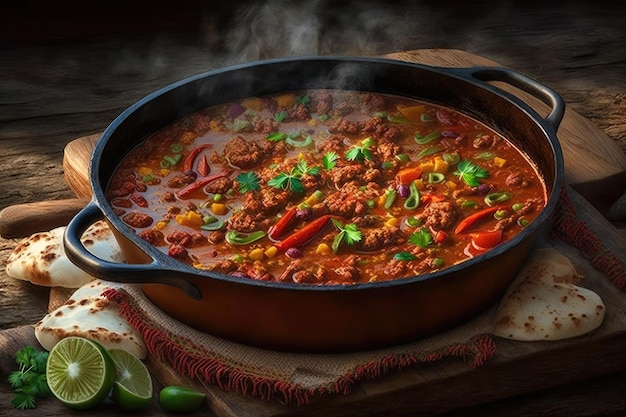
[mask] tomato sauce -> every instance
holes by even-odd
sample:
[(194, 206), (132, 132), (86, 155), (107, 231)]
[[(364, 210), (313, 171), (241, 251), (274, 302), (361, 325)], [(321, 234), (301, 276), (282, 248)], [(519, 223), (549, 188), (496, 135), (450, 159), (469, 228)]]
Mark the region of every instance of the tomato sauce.
[(440, 270), (476, 256), (512, 238), (537, 217), (547, 202), (546, 187), (533, 162), (506, 138), (472, 117), (436, 104), (399, 96), (355, 91), (310, 90), (255, 97), (213, 106), (173, 122), (141, 142), (118, 166), (107, 189), (107, 197), (117, 214), (143, 239), (173, 257), (201, 269), (251, 279), (321, 285), (391, 280)]

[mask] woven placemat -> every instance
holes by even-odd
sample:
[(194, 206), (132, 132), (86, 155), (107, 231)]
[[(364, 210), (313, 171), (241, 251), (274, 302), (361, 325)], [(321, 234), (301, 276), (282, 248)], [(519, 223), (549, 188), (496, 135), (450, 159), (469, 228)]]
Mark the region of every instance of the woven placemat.
[[(353, 386), (360, 381), (380, 378), (392, 371), (410, 367), (420, 363), (448, 360), (462, 361), (470, 367), (480, 367), (496, 354), (496, 344), (490, 335), (496, 306), (466, 323), (443, 333), (416, 342), (384, 349), (342, 354), (315, 354), (278, 352), (240, 344), (201, 332), (177, 321), (153, 305), (137, 286), (113, 284), (102, 294), (119, 306), (120, 313), (143, 337), (150, 354), (169, 365), (181, 375), (215, 385), (226, 391), (232, 391), (266, 400), (276, 400), (285, 404), (305, 404), (314, 396), (342, 393), (347, 395)], [(575, 208), (567, 193), (563, 191), (550, 234), (556, 248), (574, 261), (582, 253), (599, 272), (619, 288), (624, 289), (626, 268), (623, 262), (608, 250), (587, 224), (578, 219)]]

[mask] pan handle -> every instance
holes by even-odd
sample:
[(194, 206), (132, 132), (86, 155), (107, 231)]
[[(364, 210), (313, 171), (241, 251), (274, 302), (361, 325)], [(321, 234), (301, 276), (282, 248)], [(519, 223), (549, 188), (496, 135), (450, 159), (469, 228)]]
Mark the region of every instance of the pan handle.
[(113, 262), (99, 258), (88, 251), (80, 239), (88, 227), (97, 221), (104, 218), (103, 211), (92, 201), (79, 212), (69, 222), (64, 233), (63, 240), (65, 253), (70, 261), (90, 275), (114, 282), (138, 284), (155, 283), (170, 285), (181, 289), (188, 295), (194, 299), (201, 299), (201, 291), (186, 277), (184, 272), (163, 268), (156, 259), (152, 258), (152, 262), (144, 264), (129, 264)]
[(562, 97), (552, 89), (522, 73), (509, 68), (497, 67), (473, 67), (459, 69), (462, 74), (479, 80), (484, 82), (497, 81), (505, 82), (519, 89), (532, 95), (551, 107), (550, 113), (545, 117), (545, 121), (549, 123), (556, 132), (564, 116), (566, 106)]

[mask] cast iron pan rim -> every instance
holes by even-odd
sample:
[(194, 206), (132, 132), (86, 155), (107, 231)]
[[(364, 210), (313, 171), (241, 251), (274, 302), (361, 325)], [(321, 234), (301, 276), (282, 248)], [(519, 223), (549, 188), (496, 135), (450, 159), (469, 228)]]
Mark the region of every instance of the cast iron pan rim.
[(562, 151), (553, 128), (548, 129), (540, 116), (526, 104), (514, 96), (483, 82), (459, 75), (453, 69), (400, 61), (386, 58), (339, 56), (301, 56), (303, 57), (273, 58), (229, 66), (205, 72), (174, 82), (147, 95), (123, 111), (105, 130), (96, 144), (90, 163), (90, 179), (92, 184), (99, 184), (99, 169), (100, 157), (110, 138), (119, 126), (134, 112), (158, 97), (181, 86), (203, 78), (250, 67), (272, 65), (297, 61), (324, 61), (354, 63), (376, 63), (417, 68), (432, 72), (441, 72), (448, 76), (490, 91), (494, 94), (503, 97), (509, 101), (531, 121), (539, 127), (549, 142), (555, 168), (554, 179), (547, 203), (536, 219), (512, 239), (480, 255), (439, 271), (387, 281), (341, 285), (316, 285), (252, 280), (198, 269), (172, 258), (142, 239), (114, 213), (106, 199), (103, 187), (94, 187), (92, 200), (119, 232), (156, 261), (159, 267), (155, 272), (172, 270), (186, 272), (197, 277), (210, 278), (237, 284), (250, 285), (275, 289), (305, 291), (348, 291), (369, 290), (414, 284), (433, 279), (442, 279), (461, 271), (499, 256), (541, 230), (550, 219), (557, 205), (563, 185), (564, 172)]

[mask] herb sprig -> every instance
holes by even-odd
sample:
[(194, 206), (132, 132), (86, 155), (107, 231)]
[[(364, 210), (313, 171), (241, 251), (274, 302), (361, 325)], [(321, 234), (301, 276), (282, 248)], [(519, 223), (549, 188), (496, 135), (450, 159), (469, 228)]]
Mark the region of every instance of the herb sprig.
[(294, 192), (304, 192), (306, 190), (301, 181), (301, 176), (306, 175), (315, 176), (320, 174), (320, 168), (316, 166), (309, 167), (305, 160), (301, 160), (291, 169), (290, 173), (282, 172), (268, 181), (268, 185), (278, 189), (289, 189)]
[(426, 227), (422, 227), (421, 229), (415, 232), (409, 236), (409, 242), (420, 247), (424, 249), (431, 245), (434, 240), (432, 235), (430, 231)]
[(357, 242), (361, 240), (363, 236), (362, 232), (358, 229), (357, 225), (353, 223), (344, 225), (336, 219), (331, 219), (336, 228), (340, 231), (335, 238), (332, 244), (332, 250), (336, 253), (339, 249), (340, 245), (344, 242), (349, 245), (352, 245)]
[(235, 179), (239, 185), (237, 190), (242, 194), (247, 192), (252, 191), (260, 190), (260, 179), (253, 170), (248, 172), (240, 172)]
[(322, 164), (325, 170), (332, 170), (335, 166), (339, 157), (337, 153), (330, 151), (332, 152), (326, 152), (323, 157)]
[(346, 153), (346, 159), (353, 161), (363, 162), (366, 160), (372, 160), (373, 156), (371, 149), (371, 147), (375, 145), (375, 141), (370, 137), (362, 140), (359, 145), (357, 145), (349, 149)]
[(51, 392), (48, 386), (46, 378), (46, 368), (48, 352), (44, 351), (40, 351), (31, 346), (26, 346), (15, 353), (15, 361), (19, 368), (9, 374), (8, 380), (15, 393), (15, 395), (11, 403), (15, 408), (22, 410), (29, 408), (35, 408), (37, 398), (43, 398), (51, 396)]
[(454, 172), (454, 175), (458, 176), (458, 178), (463, 180), (466, 184), (472, 187), (476, 187), (480, 185), (478, 179), (483, 179), (489, 177), (489, 172), (485, 169), (478, 166), (474, 164), (468, 160), (462, 160), (457, 164), (457, 168)]

